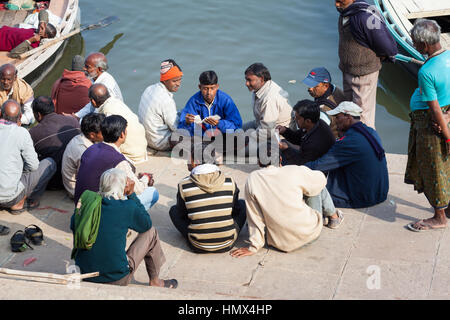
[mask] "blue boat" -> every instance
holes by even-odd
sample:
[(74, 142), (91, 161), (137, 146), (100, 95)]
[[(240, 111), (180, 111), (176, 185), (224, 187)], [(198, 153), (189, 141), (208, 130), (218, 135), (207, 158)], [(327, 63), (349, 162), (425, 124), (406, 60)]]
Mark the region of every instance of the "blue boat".
[(400, 64), (409, 71), (412, 75), (416, 77), (421, 64), (412, 62), (406, 62), (412, 58), (417, 62), (424, 62), (425, 58), (414, 48), (410, 33), (413, 24), (416, 19), (423, 18), (436, 20), (442, 28), (441, 43), (444, 48), (450, 49), (450, 0), (374, 0), (375, 5), (384, 17), (387, 23), (388, 28), (398, 45), (400, 54), (397, 60), (400, 61)]

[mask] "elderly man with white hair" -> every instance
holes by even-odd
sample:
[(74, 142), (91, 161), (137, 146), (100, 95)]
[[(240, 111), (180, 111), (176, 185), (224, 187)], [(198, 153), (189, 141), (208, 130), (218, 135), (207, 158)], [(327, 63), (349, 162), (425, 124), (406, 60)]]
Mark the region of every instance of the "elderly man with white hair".
[(418, 19), (415, 23), (411, 33), (414, 45), (420, 53), (429, 57), (418, 73), (418, 87), (411, 98), (410, 105), (411, 126), (410, 130), (408, 152), (408, 161), (405, 176), (405, 183), (412, 184), (419, 193), (423, 192), (434, 210), (434, 217), (407, 225), (413, 231), (420, 231), (447, 228), (446, 214), (450, 218), (450, 134), (448, 113), (450, 109), (450, 52), (445, 50), (440, 43), (440, 26), (433, 20)]
[[(111, 96), (123, 101), (123, 97), (120, 89), (117, 83), (114, 78), (111, 74), (107, 72), (108, 68), (108, 62), (104, 54), (98, 52), (94, 52), (87, 56), (85, 60), (85, 65), (84, 69), (87, 76), (94, 84), (100, 83), (106, 86)], [(91, 103), (87, 103), (81, 110), (74, 114), (77, 118), (82, 119), (86, 115), (90, 113), (96, 111)]]
[[(82, 273), (99, 272), (99, 276), (85, 280), (93, 282), (125, 286), (129, 284), (140, 263), (144, 260), (149, 278), (149, 285), (170, 288), (176, 288), (178, 284), (177, 279), (163, 280), (159, 278), (160, 267), (165, 263), (165, 257), (161, 247), (157, 231), (152, 225), (150, 216), (134, 192), (134, 185), (125, 172), (115, 167), (104, 172), (100, 179), (100, 187), (98, 193), (87, 190), (83, 194), (71, 219), (71, 229), (74, 234), (74, 249), (71, 254)], [(128, 228), (140, 233), (125, 252), (125, 250)]]
[(376, 205), (386, 200), (389, 187), (387, 165), (384, 151), (381, 140), (377, 132), (360, 121), (360, 117), (363, 110), (353, 102), (345, 101), (326, 113), (335, 117), (338, 130), (344, 135), (338, 139), (328, 152), (317, 160), (304, 164), (311, 169), (329, 173), (326, 187), (330, 194), (336, 207), (351, 208), (361, 208)]

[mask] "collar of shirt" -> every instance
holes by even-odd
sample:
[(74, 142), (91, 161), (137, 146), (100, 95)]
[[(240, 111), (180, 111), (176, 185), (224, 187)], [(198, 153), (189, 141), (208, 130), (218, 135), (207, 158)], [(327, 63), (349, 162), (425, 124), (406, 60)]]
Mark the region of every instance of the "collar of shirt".
[(255, 92), (256, 97), (259, 99), (260, 99), (268, 92), (271, 82), (271, 80), (266, 81), (264, 84), (259, 90)]
[(14, 92), (13, 87), (12, 85), (10, 92), (8, 93), (7, 94), (7, 98), (10, 99), (10, 98)]
[(116, 151), (122, 154), (120, 150), (115, 143), (101, 142), (103, 143), (114, 148)]
[(18, 125), (15, 123), (4, 119), (0, 119), (0, 124), (9, 125), (15, 125), (13, 124)]

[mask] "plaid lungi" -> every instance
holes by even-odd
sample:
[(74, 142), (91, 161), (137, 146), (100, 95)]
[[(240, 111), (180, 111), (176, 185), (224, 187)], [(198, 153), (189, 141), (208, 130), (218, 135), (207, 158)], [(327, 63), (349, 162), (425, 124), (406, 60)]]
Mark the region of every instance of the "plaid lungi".
[[(410, 113), (411, 123), (409, 136), (408, 153), (408, 160), (405, 175), (405, 183), (414, 185), (414, 189), (421, 193), (423, 192), (430, 203), (435, 208), (439, 209), (448, 207), (450, 199), (450, 157), (447, 155), (445, 138), (441, 135), (437, 135), (432, 128), (431, 115), (429, 110), (417, 110)], [(449, 111), (450, 105), (442, 108), (443, 112)]]

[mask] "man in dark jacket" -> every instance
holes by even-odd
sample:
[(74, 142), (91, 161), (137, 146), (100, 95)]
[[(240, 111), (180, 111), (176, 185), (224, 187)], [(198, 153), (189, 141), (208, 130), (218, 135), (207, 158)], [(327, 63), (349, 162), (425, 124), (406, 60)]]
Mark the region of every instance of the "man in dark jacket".
[(336, 115), (337, 126), (340, 131), (344, 132), (344, 136), (338, 140), (326, 154), (315, 161), (304, 164), (311, 169), (328, 172), (327, 187), (336, 207), (353, 208), (369, 207), (380, 203), (386, 200), (389, 187), (389, 180), (385, 153), (380, 138), (374, 129), (368, 127), (359, 120), (362, 109), (353, 102), (344, 101), (335, 109), (327, 113), (331, 115)]
[(379, 72), (382, 66), (381, 62), (387, 60), (394, 61), (394, 57), (398, 52), (396, 43), (386, 26), (385, 20), (375, 7), (370, 5), (363, 0), (335, 0), (335, 5), (340, 15), (338, 24), (339, 36), (339, 54), (340, 62), (339, 67), (343, 73), (343, 87), (346, 100), (352, 101), (359, 105), (363, 110), (360, 120), (370, 127), (375, 128), (375, 114), (377, 85)]
[(33, 113), (35, 118), (39, 123), (28, 131), (32, 138), (34, 147), (40, 160), (49, 157), (55, 161), (57, 166), (57, 170), (47, 186), (52, 189), (63, 189), (61, 170), (62, 166), (62, 158), (67, 145), (71, 139), (80, 133), (80, 127), (79, 123), (74, 117), (62, 115), (55, 113), (54, 105), (50, 97), (41, 96), (34, 99), (32, 105)]
[(313, 97), (315, 102), (319, 104), (320, 110), (320, 118), (326, 122), (330, 127), (335, 137), (339, 137), (335, 121), (333, 116), (329, 116), (325, 113), (335, 108), (345, 99), (343, 91), (338, 87), (332, 83), (332, 79), (328, 70), (322, 66), (311, 70), (302, 82), (308, 87), (308, 93)]
[(281, 141), (279, 144), (283, 160), (283, 165), (302, 165), (310, 161), (314, 161), (326, 153), (332, 147), (335, 142), (335, 138), (330, 128), (320, 117), (320, 110), (318, 104), (309, 100), (301, 100), (294, 106), (295, 116), (295, 120), (300, 130), (295, 131), (282, 126), (278, 126), (279, 133), (284, 136), (287, 141)]

